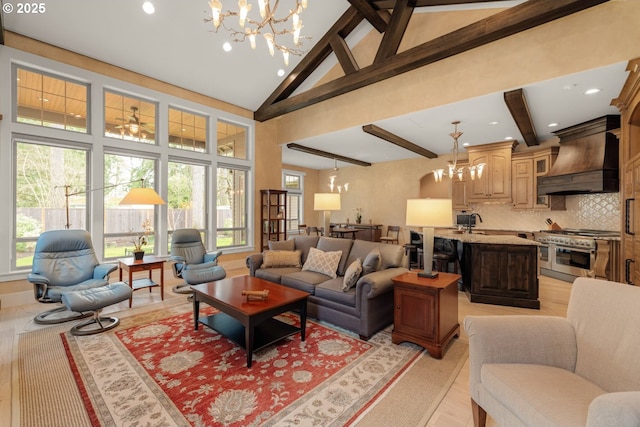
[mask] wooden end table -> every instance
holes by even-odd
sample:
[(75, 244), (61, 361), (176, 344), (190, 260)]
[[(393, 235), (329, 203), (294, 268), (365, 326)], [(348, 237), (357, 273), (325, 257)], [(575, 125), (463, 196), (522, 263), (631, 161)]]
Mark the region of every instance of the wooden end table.
[[(301, 336), (301, 341), (305, 341), (307, 301), (309, 293), (270, 282), (252, 276), (238, 276), (213, 282), (190, 286), (194, 293), (193, 303), (194, 315), (194, 328), (198, 331), (198, 324), (202, 323), (238, 344), (246, 350), (246, 357), (247, 367), (251, 368), (253, 352), (272, 344), (284, 338), (300, 332)], [(299, 310), (300, 316), (300, 327), (296, 327), (273, 318), (275, 316), (290, 310)], [(265, 300), (253, 301), (242, 295), (242, 290), (253, 290), (258, 291), (269, 290), (269, 295)], [(204, 302), (221, 312), (205, 317), (199, 317), (200, 302)]]
[[(127, 283), (133, 291), (144, 288), (148, 288), (151, 293), (151, 288), (160, 286), (161, 300), (164, 300), (164, 262), (168, 259), (165, 257), (159, 257), (151, 255), (145, 255), (142, 260), (136, 260), (132, 257), (118, 259), (119, 271), (119, 280), (123, 282), (123, 270), (128, 272), (128, 279)], [(147, 278), (133, 280), (133, 272), (149, 271), (149, 277)], [(160, 279), (159, 283), (152, 280), (152, 270), (160, 269)], [(129, 309), (132, 305), (133, 293), (129, 300)]]
[(405, 341), (417, 344), (428, 350), (430, 355), (437, 359), (441, 359), (447, 345), (454, 337), (459, 336), (460, 328), (458, 321), (458, 282), (460, 275), (440, 272), (437, 278), (432, 279), (418, 277), (417, 272), (412, 271), (393, 278), (394, 288), (394, 328), (392, 332), (392, 341), (395, 345)]

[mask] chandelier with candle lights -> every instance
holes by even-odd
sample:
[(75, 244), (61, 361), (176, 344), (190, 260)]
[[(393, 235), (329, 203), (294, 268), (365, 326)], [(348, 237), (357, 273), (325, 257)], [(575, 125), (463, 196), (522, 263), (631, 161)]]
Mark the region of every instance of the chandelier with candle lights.
[[(454, 141), (452, 152), (453, 152), (453, 161), (448, 163), (448, 171), (447, 175), (451, 180), (455, 176), (457, 176), (459, 180), (462, 180), (464, 175), (465, 169), (469, 171), (470, 177), (473, 181), (476, 177), (481, 178), (485, 163), (478, 163), (480, 164), (464, 167), (458, 167), (457, 163), (458, 159), (458, 139), (462, 136), (463, 132), (458, 131), (457, 126), (461, 121), (453, 121), (454, 131), (449, 134), (453, 139)], [(443, 178), (445, 171), (444, 169), (433, 169), (434, 178), (436, 182), (441, 182)]]
[[(300, 32), (303, 26), (300, 17), (301, 12), (307, 7), (307, 0), (296, 0), (294, 8), (289, 10), (287, 14), (280, 17), (276, 16), (280, 0), (258, 0), (260, 19), (253, 19), (250, 15), (252, 5), (246, 0), (237, 0), (238, 10), (234, 11), (230, 10), (224, 11), (221, 0), (210, 0), (211, 16), (204, 19), (205, 23), (212, 22), (216, 32), (221, 27), (230, 32), (232, 41), (237, 42), (242, 42), (249, 40), (252, 49), (256, 49), (256, 39), (260, 34), (265, 39), (269, 52), (273, 56), (276, 50), (282, 53), (285, 65), (288, 65), (290, 55), (302, 56), (305, 52), (299, 48), (302, 46), (301, 39), (310, 37), (301, 36)], [(293, 48), (283, 44), (283, 36), (292, 35)], [(239, 28), (232, 26), (226, 18), (237, 17)], [(286, 25), (288, 21), (292, 21), (288, 29)]]

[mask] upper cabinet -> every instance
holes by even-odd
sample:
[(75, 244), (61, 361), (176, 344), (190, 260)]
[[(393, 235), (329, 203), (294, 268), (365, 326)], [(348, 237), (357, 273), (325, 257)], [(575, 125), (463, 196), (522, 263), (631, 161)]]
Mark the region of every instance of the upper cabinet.
[[(452, 206), (454, 210), (469, 210), (469, 199), (468, 195), (469, 189), (469, 184), (468, 177), (464, 174), (462, 180), (458, 179), (458, 177), (451, 178), (452, 184)], [(466, 167), (469, 165), (466, 163), (458, 162), (457, 167)]]
[(511, 166), (512, 152), (518, 142), (514, 140), (505, 142), (480, 145), (466, 148), (469, 154), (469, 162), (470, 166), (475, 166), (484, 163), (482, 176), (471, 181), (467, 187), (470, 191), (468, 197), (469, 202), (483, 202), (487, 201), (498, 202), (511, 202), (511, 178), (512, 170)]
[(536, 209), (565, 210), (565, 196), (559, 195), (537, 195), (538, 177), (546, 175), (549, 171), (554, 162), (558, 152), (559, 147), (552, 147), (542, 150), (514, 153), (512, 159), (512, 197), (514, 209)]

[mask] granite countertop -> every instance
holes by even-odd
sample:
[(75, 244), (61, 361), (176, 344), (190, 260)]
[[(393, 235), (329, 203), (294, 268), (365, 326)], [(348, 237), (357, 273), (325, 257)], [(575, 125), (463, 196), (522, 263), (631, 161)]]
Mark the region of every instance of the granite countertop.
[(436, 232), (434, 237), (460, 241), (464, 243), (477, 243), (494, 244), (517, 245), (530, 245), (537, 246), (540, 244), (533, 240), (523, 238), (512, 235), (488, 235), (477, 233), (470, 233)]

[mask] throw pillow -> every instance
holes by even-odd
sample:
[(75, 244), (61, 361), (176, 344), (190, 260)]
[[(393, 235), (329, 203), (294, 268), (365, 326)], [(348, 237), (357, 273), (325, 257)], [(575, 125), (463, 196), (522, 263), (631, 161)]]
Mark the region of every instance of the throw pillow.
[(356, 285), (362, 271), (362, 261), (359, 257), (355, 261), (350, 264), (346, 271), (344, 276), (342, 290), (346, 292)]
[(363, 269), (362, 274), (365, 275), (376, 271), (380, 268), (381, 262), (381, 255), (379, 249), (375, 248), (366, 256), (363, 262)]
[(269, 250), (293, 251), (295, 250), (295, 244), (294, 240), (287, 240), (283, 241), (268, 241), (268, 246)]
[(337, 278), (337, 273), (336, 273), (342, 253), (342, 251), (325, 252), (312, 247), (302, 268), (303, 271), (311, 271), (323, 274), (333, 278)]
[(289, 267), (301, 267), (301, 261), (300, 263), (301, 253), (297, 251), (271, 250), (263, 251), (263, 259), (262, 268)]

